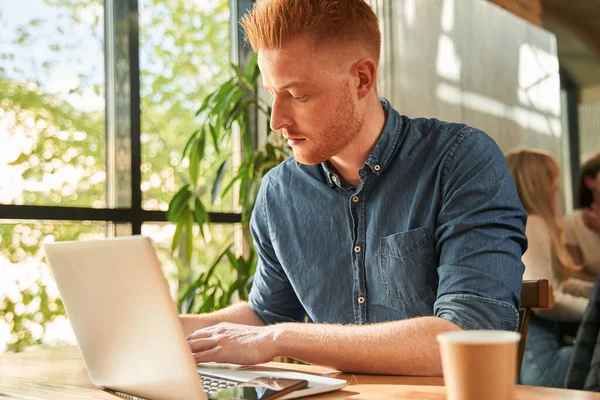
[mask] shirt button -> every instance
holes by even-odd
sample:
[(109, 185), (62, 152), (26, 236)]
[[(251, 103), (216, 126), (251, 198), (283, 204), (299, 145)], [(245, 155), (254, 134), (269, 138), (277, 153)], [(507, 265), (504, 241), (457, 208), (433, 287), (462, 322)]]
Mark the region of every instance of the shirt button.
[(357, 298), (359, 304), (361, 304), (365, 303), (365, 298), (361, 296), (359, 298), (358, 296), (358, 300)]
[(353, 202), (356, 203), (360, 200), (359, 199), (358, 196), (353, 196), (352, 199)]
[(377, 172), (378, 171), (381, 169), (380, 165), (375, 165), (374, 168)]
[(331, 179), (335, 182), (337, 182), (338, 179), (337, 176), (333, 175)]
[(355, 246), (354, 249), (355, 252), (358, 253), (362, 250), (361, 249), (360, 246)]

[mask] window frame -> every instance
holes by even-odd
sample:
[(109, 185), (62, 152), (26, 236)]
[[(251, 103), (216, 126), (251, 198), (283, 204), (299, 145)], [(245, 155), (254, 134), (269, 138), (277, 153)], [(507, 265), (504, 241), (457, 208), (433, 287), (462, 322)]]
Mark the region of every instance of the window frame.
[[(141, 122), (140, 99), (139, 32), (139, 9), (138, 0), (104, 0), (105, 61), (106, 111), (105, 123), (106, 175), (106, 207), (102, 208), (4, 204), (0, 204), (0, 222), (18, 222), (26, 220), (61, 221), (107, 221), (107, 237), (116, 236), (116, 223), (131, 223), (131, 234), (136, 235), (141, 234), (142, 224), (148, 222), (168, 222), (166, 211), (148, 210), (142, 209), (141, 170)], [(244, 44), (243, 33), (236, 23), (231, 23), (231, 61), (238, 65), (246, 63), (253, 51)], [(230, 0), (230, 15), (232, 21), (238, 21), (253, 4), (254, 0)], [(210, 223), (221, 224), (240, 223), (241, 213), (210, 212)], [(130, 181), (125, 193), (115, 184), (120, 178)], [(123, 63), (122, 59), (127, 59), (128, 63)]]

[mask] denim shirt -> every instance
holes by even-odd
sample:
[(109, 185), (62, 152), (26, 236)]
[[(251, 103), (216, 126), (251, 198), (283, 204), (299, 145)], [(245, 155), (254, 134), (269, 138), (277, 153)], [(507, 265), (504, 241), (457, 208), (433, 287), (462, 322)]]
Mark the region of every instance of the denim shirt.
[(524, 267), (521, 258), (528, 244), (525, 234), (526, 214), (521, 205), (503, 154), (494, 141), (483, 132), (465, 125), (444, 122), (434, 119), (411, 119), (401, 115), (381, 98), (386, 117), (384, 129), (364, 165), (359, 171), (360, 184), (355, 188), (345, 183), (324, 164), (304, 165), (290, 158), (269, 172), (263, 179), (251, 221), (251, 230), (259, 260), (249, 299), (250, 306), (266, 324), (307, 320), (318, 323), (367, 324), (425, 316), (438, 316), (466, 329), (494, 329), (517, 330), (521, 283)]

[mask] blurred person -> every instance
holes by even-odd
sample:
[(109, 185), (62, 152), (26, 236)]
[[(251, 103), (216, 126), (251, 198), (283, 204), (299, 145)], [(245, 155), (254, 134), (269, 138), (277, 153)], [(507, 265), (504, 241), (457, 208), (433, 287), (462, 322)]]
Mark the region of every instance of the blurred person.
[(568, 369), (565, 383), (565, 387), (571, 389), (600, 392), (600, 279), (597, 279), (595, 285), (591, 298), (583, 317), (581, 325), (578, 331), (570, 364)]
[(576, 203), (577, 209), (564, 218), (563, 223), (565, 231), (567, 248), (575, 262), (583, 266), (584, 270), (579, 273), (573, 273), (574, 276), (593, 281), (600, 275), (600, 152), (587, 160), (582, 166), (579, 173)]
[(529, 246), (522, 259), (525, 265), (524, 280), (547, 279), (551, 285), (554, 302), (552, 309), (534, 310), (530, 320), (520, 379), (522, 384), (537, 386), (564, 387), (565, 376), (573, 350), (573, 346), (563, 346), (559, 336), (559, 322), (580, 322), (591, 295), (592, 284), (576, 279), (569, 279), (568, 272), (582, 270), (571, 257), (565, 245), (564, 232), (560, 223), (561, 213), (559, 198), (560, 167), (555, 159), (549, 153), (531, 149), (526, 149), (508, 153), (507, 158), (509, 168), (523, 206), (528, 215), (526, 230)]

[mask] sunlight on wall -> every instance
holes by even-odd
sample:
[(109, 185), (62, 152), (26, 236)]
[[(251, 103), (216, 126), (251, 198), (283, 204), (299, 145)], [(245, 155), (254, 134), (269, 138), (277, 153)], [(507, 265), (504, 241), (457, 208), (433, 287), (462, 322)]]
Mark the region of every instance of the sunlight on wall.
[(551, 118), (542, 113), (520, 106), (510, 106), (496, 99), (476, 93), (467, 91), (461, 91), (457, 86), (441, 83), (437, 87), (437, 95), (439, 99), (452, 104), (465, 106), (470, 109), (496, 117), (509, 119), (516, 123), (523, 128), (532, 130), (540, 134), (560, 137), (562, 133), (562, 128), (560, 118)]
[(438, 53), (437, 71), (439, 76), (458, 83), (454, 85), (442, 82), (436, 87), (436, 95), (441, 100), (456, 105), (460, 105), (476, 111), (500, 118), (506, 118), (516, 123), (523, 128), (545, 135), (560, 137), (562, 133), (562, 126), (560, 118), (560, 84), (558, 72), (558, 60), (556, 56), (528, 43), (523, 43), (519, 49), (518, 97), (520, 105), (509, 105), (498, 99), (475, 92), (460, 89), (460, 65), (461, 61), (454, 52), (452, 41), (448, 36), (441, 35)]
[(439, 49), (436, 61), (436, 69), (439, 76), (454, 82), (460, 81), (461, 75), (461, 62), (460, 58), (456, 52), (454, 46), (454, 42), (448, 35), (440, 35), (438, 46)]
[(410, 26), (414, 25), (414, 24), (416, 17), (416, 3), (415, 5), (416, 0), (405, 0), (404, 3), (404, 11), (405, 19), (406, 23)]
[(454, 30), (455, 19), (454, 10), (455, 7), (454, 0), (444, 0), (443, 3), (442, 10), (441, 27), (444, 32), (449, 33)]
[(536, 147), (550, 152), (556, 156), (567, 174), (569, 165), (560, 152), (565, 136), (561, 119), (560, 82), (555, 37), (550, 33), (493, 4), (478, 0), (447, 0), (435, 1), (387, 0), (376, 10), (380, 19), (391, 21), (393, 28), (385, 34), (389, 49), (382, 70), (390, 75), (381, 91), (401, 113), (410, 117), (423, 117), (463, 123), (483, 130), (495, 140), (504, 152), (519, 147)]
[(523, 42), (519, 49), (519, 99), (523, 104), (534, 107), (538, 110), (545, 112), (555, 117), (559, 117), (561, 112), (560, 98), (559, 94), (560, 90), (559, 65), (557, 56), (541, 49), (534, 45)]
[(457, 54), (454, 41), (449, 35), (453, 32), (455, 23), (454, 8), (454, 0), (444, 0), (442, 8), (441, 23), (442, 30), (446, 34), (440, 34), (438, 42), (438, 51), (436, 59), (436, 70), (439, 76), (454, 82), (460, 81), (461, 75), (461, 63), (460, 56)]

